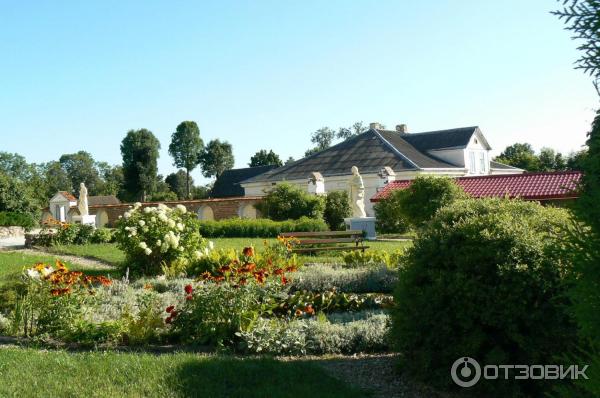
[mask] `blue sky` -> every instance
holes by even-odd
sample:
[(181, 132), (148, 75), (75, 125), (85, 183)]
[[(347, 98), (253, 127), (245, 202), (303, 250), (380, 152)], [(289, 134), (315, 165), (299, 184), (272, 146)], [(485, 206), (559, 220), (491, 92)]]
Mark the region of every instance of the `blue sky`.
[[(204, 141), (219, 137), (232, 143), (237, 167), (244, 167), (252, 154), (263, 147), (298, 159), (310, 145), (310, 133), (325, 125), (336, 128), (358, 122), (378, 121), (390, 127), (405, 122), (411, 132), (479, 125), (497, 153), (512, 142), (530, 142), (537, 149), (545, 145), (567, 152), (581, 148), (598, 103), (590, 78), (572, 67), (579, 54), (562, 23), (548, 13), (558, 5), (552, 0), (502, 1), (217, 1), (213, 2), (149, 1), (41, 1), (19, 2), (0, 0), (0, 150), (21, 153), (31, 162), (45, 162), (82, 149), (91, 152), (96, 159), (120, 164), (119, 143), (130, 128), (149, 128), (161, 141), (160, 173), (175, 171), (167, 151), (172, 132), (181, 120), (197, 121)], [(192, 175), (202, 181), (198, 169)]]

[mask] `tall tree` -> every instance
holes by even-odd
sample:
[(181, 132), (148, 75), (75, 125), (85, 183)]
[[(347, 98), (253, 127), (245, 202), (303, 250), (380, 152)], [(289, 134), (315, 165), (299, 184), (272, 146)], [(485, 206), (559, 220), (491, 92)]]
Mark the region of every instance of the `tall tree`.
[(188, 190), (188, 186), (191, 186), (193, 189), (193, 180), (185, 170), (179, 170), (175, 173), (170, 173), (165, 179), (166, 184), (168, 185), (170, 190), (175, 193), (180, 200), (185, 199), (190, 197)]
[(360, 134), (366, 130), (366, 128), (362, 121), (358, 121), (360, 122), (355, 122), (352, 126), (348, 127), (340, 127), (338, 130), (337, 134), (337, 138), (344, 140), (348, 139), (352, 137)]
[(95, 162), (91, 154), (85, 151), (81, 151), (71, 154), (65, 154), (60, 157), (59, 162), (69, 177), (75, 194), (78, 195), (80, 183), (84, 182), (88, 190), (91, 195), (96, 195), (98, 192), (98, 188), (101, 182)]
[(59, 191), (63, 191), (72, 192), (73, 186), (67, 173), (58, 161), (51, 161), (41, 166), (45, 181), (47, 198), (51, 197)]
[(148, 194), (152, 193), (156, 187), (158, 170), (157, 161), (159, 157), (160, 142), (151, 131), (144, 129), (128, 131), (126, 136), (123, 140), (120, 147), (123, 160), (124, 187), (127, 193), (130, 197), (145, 201)]
[(539, 171), (561, 171), (566, 169), (566, 161), (560, 152), (556, 152), (554, 149), (544, 147), (540, 151), (538, 157)]
[(579, 151), (570, 153), (567, 160), (567, 169), (570, 170), (577, 170), (581, 171), (583, 168), (583, 164), (585, 160), (587, 157), (587, 149), (584, 149)]
[(179, 124), (172, 136), (171, 142), (169, 146), (169, 153), (173, 158), (175, 167), (186, 169), (186, 197), (190, 198), (190, 173), (199, 163), (199, 157), (202, 151), (204, 145), (200, 135), (200, 131), (195, 121), (184, 121)]
[(256, 153), (252, 156), (250, 160), (249, 167), (254, 167), (272, 165), (279, 167), (283, 165), (283, 163), (278, 155), (271, 150), (267, 151), (262, 149)]
[(15, 178), (21, 181), (25, 181), (29, 179), (34, 171), (34, 166), (27, 163), (26, 159), (23, 156), (16, 153), (0, 152), (0, 171), (11, 177)]
[(226, 141), (221, 142), (219, 139), (214, 139), (207, 144), (199, 157), (199, 162), (202, 166), (202, 173), (206, 178), (218, 177), (226, 170), (233, 168), (234, 164), (234, 158), (231, 144)]
[(539, 160), (530, 144), (526, 143), (517, 143), (508, 147), (497, 157), (493, 160), (529, 171), (539, 171)]
[(106, 162), (97, 162), (97, 168), (101, 176), (102, 182), (98, 191), (98, 195), (115, 195), (121, 199), (123, 195), (123, 191), (124, 179), (122, 166), (112, 166)]

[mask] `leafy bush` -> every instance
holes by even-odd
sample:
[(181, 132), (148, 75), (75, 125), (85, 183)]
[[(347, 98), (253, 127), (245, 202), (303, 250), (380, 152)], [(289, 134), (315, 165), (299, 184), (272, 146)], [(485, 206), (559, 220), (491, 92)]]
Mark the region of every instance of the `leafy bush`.
[(165, 310), (170, 315), (165, 322), (173, 324), (173, 330), (183, 341), (213, 345), (230, 344), (235, 337), (236, 333), (248, 330), (258, 317), (272, 310), (275, 304), (272, 298), (277, 292), (279, 284), (275, 283), (260, 284), (253, 279), (249, 279), (245, 284), (206, 282), (199, 283), (194, 289), (190, 284), (186, 288), (186, 301), (181, 309), (170, 307)]
[(216, 221), (199, 221), (199, 230), (202, 236), (209, 238), (234, 237), (259, 237), (263, 238), (276, 237), (282, 233), (291, 232), (309, 232), (326, 231), (328, 228), (324, 221), (319, 219), (311, 219), (307, 217), (302, 217), (297, 220), (275, 221), (267, 219), (243, 219), (235, 218)]
[[(394, 341), (398, 350), (403, 353), (401, 365), (411, 376), (443, 389), (453, 385), (450, 379), (449, 368), (456, 359), (467, 355), (485, 364), (549, 364), (574, 341), (575, 328), (567, 314), (564, 277), (569, 271), (569, 265), (562, 256), (564, 232), (570, 222), (569, 215), (565, 210), (543, 207), (539, 204), (515, 200), (482, 199), (478, 200), (462, 200), (441, 209), (424, 228), (405, 258), (394, 297), (395, 306), (392, 312)], [(541, 396), (542, 384), (535, 381), (521, 383), (483, 380), (471, 389), (479, 396), (519, 396), (526, 393)]]
[(113, 243), (115, 239), (115, 231), (111, 229), (107, 228), (99, 228), (94, 231), (89, 240), (89, 243), (99, 244), (106, 243)]
[(258, 203), (254, 206), (266, 217), (276, 221), (281, 221), (291, 219), (298, 219), (302, 217), (306, 217), (314, 219), (321, 219), (323, 214), (324, 206), (324, 199), (320, 196), (310, 194), (295, 186), (285, 183), (279, 184), (271, 191)]
[(376, 228), (379, 233), (406, 233), (409, 229), (409, 223), (402, 211), (400, 203), (402, 197), (406, 194), (405, 190), (395, 190), (386, 198), (381, 200), (374, 205), (374, 209), (376, 216)]
[(466, 198), (464, 191), (452, 179), (444, 177), (420, 176), (413, 180), (408, 188), (394, 191), (390, 196), (377, 203), (374, 208), (377, 215), (377, 229), (383, 233), (405, 233), (410, 225), (418, 227), (433, 217), (437, 210), (458, 200)]
[(401, 259), (404, 254), (404, 250), (397, 250), (393, 252), (383, 251), (385, 250), (369, 250), (365, 251), (353, 250), (355, 251), (344, 252), (343, 256), (345, 264), (350, 267), (363, 267), (366, 265), (379, 265), (383, 264), (388, 267), (395, 268), (399, 266)]
[(33, 246), (43, 246), (47, 247), (57, 245), (85, 245), (91, 243), (109, 243), (114, 242), (115, 236), (114, 231), (106, 228), (95, 229), (90, 225), (60, 223), (53, 223), (44, 227), (39, 234), (32, 239)]
[(282, 355), (329, 354), (368, 352), (378, 352), (385, 351), (388, 347), (389, 319), (387, 315), (381, 314), (371, 316), (361, 320), (352, 321), (345, 323), (332, 323), (322, 316), (315, 319), (288, 320), (259, 318), (250, 330), (237, 333), (241, 340), (239, 346), (241, 350), (252, 353)]
[(335, 289), (336, 291), (341, 292), (366, 293), (370, 292), (391, 293), (397, 281), (397, 272), (389, 269), (385, 266), (353, 269), (337, 268), (327, 265), (311, 265), (303, 268), (295, 274), (290, 283), (290, 290), (304, 290), (317, 292), (321, 292)]
[(36, 221), (30, 213), (4, 212), (0, 212), (0, 226), (18, 226), (22, 227), (26, 229), (30, 229), (37, 225)]
[(206, 241), (200, 236), (195, 215), (187, 212), (186, 208), (180, 204), (174, 209), (161, 204), (156, 207), (148, 207), (142, 208), (140, 203), (136, 203), (131, 210), (127, 211), (119, 221), (116, 236), (116, 240), (119, 248), (124, 251), (130, 270), (144, 274), (157, 274), (164, 268), (173, 268), (182, 269), (194, 260), (208, 254), (210, 250)]
[(327, 193), (323, 217), (330, 229), (331, 230), (345, 230), (344, 218), (350, 217), (351, 209), (348, 194), (346, 191), (335, 191)]

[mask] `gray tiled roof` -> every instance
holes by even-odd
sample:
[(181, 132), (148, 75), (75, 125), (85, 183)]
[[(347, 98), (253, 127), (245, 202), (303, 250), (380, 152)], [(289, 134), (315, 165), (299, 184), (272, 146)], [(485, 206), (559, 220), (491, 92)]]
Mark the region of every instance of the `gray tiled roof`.
[(358, 166), (360, 173), (376, 173), (386, 166), (391, 167), (394, 171), (415, 170), (426, 168), (460, 168), (420, 151), (404, 139), (408, 134), (401, 134), (397, 132), (371, 129), (365, 132), (340, 143), (327, 149), (295, 162), (242, 181), (242, 183), (308, 179), (311, 172), (320, 172), (324, 177), (349, 174), (352, 166)]
[(120, 204), (121, 202), (116, 196), (112, 195), (104, 195), (102, 196), (89, 196), (88, 198), (88, 202), (89, 206), (104, 205), (113, 205)]
[(467, 127), (435, 131), (416, 133), (402, 134), (402, 138), (418, 150), (424, 152), (424, 151), (455, 148), (465, 148), (469, 142), (474, 133), (479, 129), (476, 125), (471, 127)]
[(211, 191), (211, 197), (218, 198), (244, 196), (244, 189), (240, 184), (241, 181), (251, 178), (269, 171), (277, 167), (273, 165), (269, 165), (263, 166), (225, 170), (216, 180)]

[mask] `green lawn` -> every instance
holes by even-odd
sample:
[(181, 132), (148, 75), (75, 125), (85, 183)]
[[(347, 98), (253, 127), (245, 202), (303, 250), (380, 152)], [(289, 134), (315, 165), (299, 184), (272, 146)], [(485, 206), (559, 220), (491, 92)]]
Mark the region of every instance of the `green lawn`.
[(31, 397), (235, 397), (365, 397), (365, 392), (353, 388), (329, 375), (316, 364), (304, 361), (283, 362), (272, 359), (247, 358), (243, 359), (210, 355), (184, 354), (170, 354), (158, 355), (134, 353), (91, 352), (81, 353), (71, 353), (60, 351), (44, 351), (16, 348), (0, 348), (0, 396)]
[[(89, 244), (87, 245), (74, 245), (56, 246), (48, 249), (55, 254), (67, 254), (98, 259), (106, 262), (110, 264), (117, 265), (124, 261), (124, 254), (117, 248), (115, 244)], [(269, 243), (273, 243), (277, 240), (273, 238), (264, 239), (262, 238), (214, 238), (215, 248), (228, 249), (232, 248), (237, 249), (241, 249), (248, 246), (253, 246), (258, 249), (262, 248), (265, 240)], [(408, 247), (413, 244), (409, 241), (385, 242), (379, 242), (376, 241), (364, 243), (372, 250), (380, 250), (393, 251)], [(325, 262), (340, 261), (341, 256), (341, 252), (322, 252), (316, 256), (302, 256), (300, 260), (307, 261), (316, 261)]]

